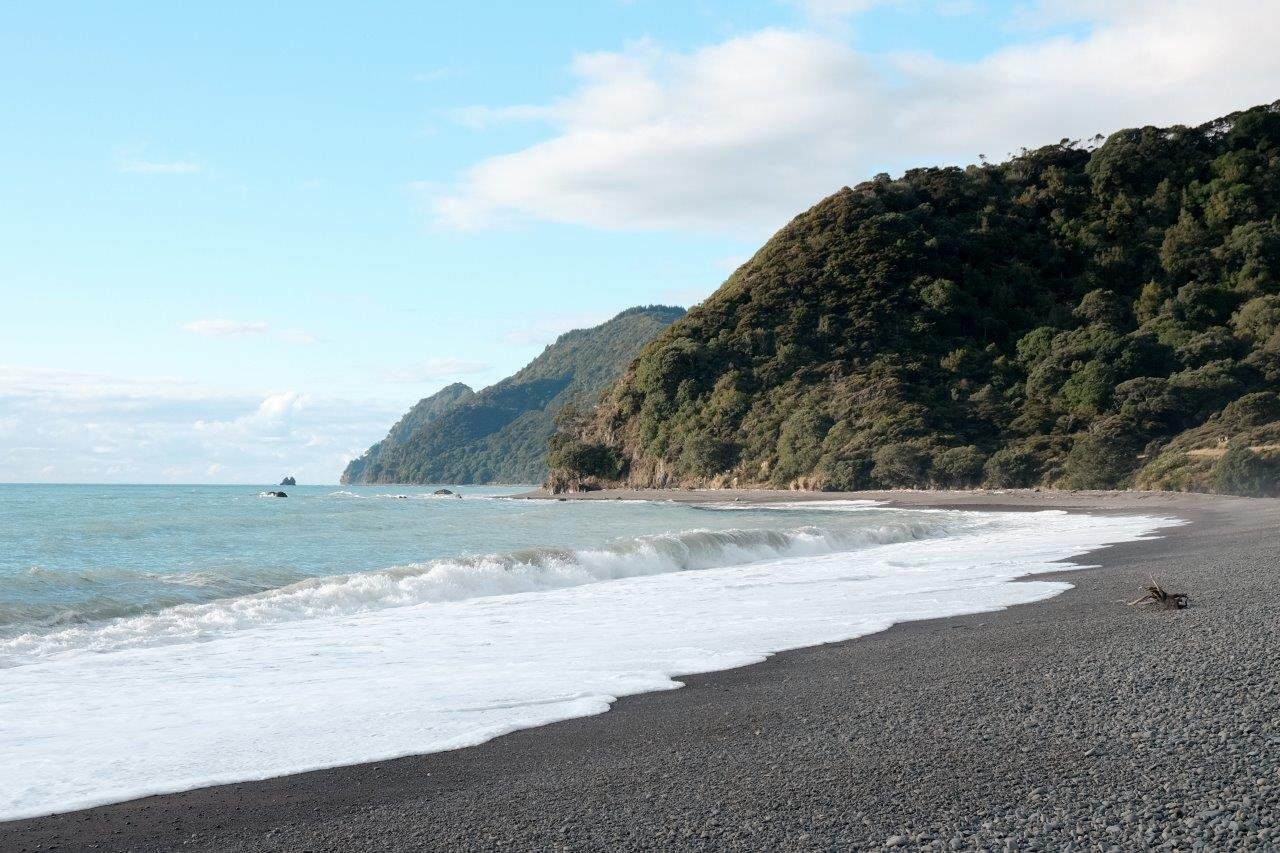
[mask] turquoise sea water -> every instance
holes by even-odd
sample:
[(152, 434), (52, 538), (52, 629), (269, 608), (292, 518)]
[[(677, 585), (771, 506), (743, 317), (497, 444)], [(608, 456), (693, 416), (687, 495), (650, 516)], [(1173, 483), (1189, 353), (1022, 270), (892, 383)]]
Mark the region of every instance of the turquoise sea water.
[[(520, 552), (535, 549), (578, 549), (596, 547), (616, 539), (692, 529), (791, 530), (817, 521), (840, 528), (854, 528), (867, 519), (835, 517), (829, 512), (801, 513), (762, 510), (726, 514), (666, 503), (624, 502), (565, 503), (495, 500), (533, 487), (449, 487), (463, 498), (434, 496), (437, 486), (341, 486), (0, 485), (0, 603), (0, 637), (149, 612), (172, 606), (253, 594), (314, 578), (374, 571), (445, 558)], [(288, 498), (262, 497), (265, 489), (284, 489)]]

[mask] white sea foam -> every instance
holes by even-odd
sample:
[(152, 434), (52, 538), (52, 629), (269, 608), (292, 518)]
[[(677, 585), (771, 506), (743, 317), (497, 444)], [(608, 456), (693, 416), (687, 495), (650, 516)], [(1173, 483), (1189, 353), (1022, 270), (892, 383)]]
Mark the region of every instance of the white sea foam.
[(786, 530), (696, 530), (623, 539), (601, 548), (576, 550), (534, 548), (501, 554), (449, 558), (377, 571), (310, 579), (251, 595), (170, 607), (162, 610), (52, 631), (31, 632), (0, 640), (0, 668), (34, 663), (56, 654), (82, 650), (98, 652), (201, 640), (264, 624), (356, 614), (373, 610), (562, 588), (623, 578), (737, 565), (775, 558), (820, 554), (947, 534), (967, 523), (957, 514), (949, 525), (935, 520), (892, 521), (848, 531), (803, 527)]
[(1054, 563), (1105, 544), (1143, 539), (1168, 519), (1038, 513), (936, 513), (858, 541), (837, 541), (815, 529), (709, 532), (637, 539), (610, 549), (456, 560), (297, 585), (261, 595), (193, 607), (166, 627), (156, 613), (115, 637), (79, 635), (58, 647), (9, 649), (20, 664), (0, 671), (0, 819), (40, 814), (161, 792), (470, 745), (519, 728), (604, 711), (618, 695), (679, 687), (673, 676), (748, 664), (777, 651), (864, 635), (900, 621), (996, 609), (1053, 595), (1069, 585), (1058, 582), (1009, 583), (1020, 575), (1064, 568)]
[(448, 494), (436, 494), (432, 492), (392, 493), (358, 493), (347, 490), (336, 490), (326, 494), (330, 497), (365, 499), (402, 500), (455, 501), (464, 497), (473, 500), (491, 500), (508, 497), (505, 493), (473, 493), (465, 495), (451, 490)]

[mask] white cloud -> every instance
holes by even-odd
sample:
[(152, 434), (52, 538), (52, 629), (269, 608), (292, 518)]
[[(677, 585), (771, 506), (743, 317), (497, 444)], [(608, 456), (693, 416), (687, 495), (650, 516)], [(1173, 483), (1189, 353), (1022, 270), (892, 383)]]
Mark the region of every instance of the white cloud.
[(255, 410), (230, 420), (196, 420), (192, 427), (199, 432), (236, 436), (247, 438), (255, 437), (260, 440), (276, 440), (290, 436), (295, 415), (301, 414), (311, 400), (310, 396), (291, 391), (271, 394), (264, 397)]
[(277, 337), (289, 343), (293, 343), (310, 345), (318, 342), (319, 338), (315, 335), (309, 332), (301, 330), (283, 330), (277, 333)]
[[(1062, 0), (1041, 5), (1019, 20), (1082, 18), (1092, 23), (1082, 37), (1023, 32), (1022, 41), (971, 62), (950, 62), (928, 54), (869, 56), (824, 31), (769, 29), (684, 53), (665, 51), (646, 41), (619, 52), (584, 54), (573, 61), (577, 90), (552, 104), (472, 111), (472, 121), (545, 116), (553, 126), (550, 139), (476, 163), (450, 191), (433, 190), (431, 208), (443, 223), (460, 228), (482, 228), (513, 216), (615, 229), (699, 229), (759, 238), (826, 194), (875, 174), (925, 164), (974, 162), (981, 152), (997, 160), (1018, 149), (1144, 124), (1196, 123), (1277, 97), (1280, 92), (1280, 56), (1272, 37), (1280, 28), (1280, 4), (1264, 0), (1221, 3), (1204, 0)], [(857, 10), (865, 4), (810, 3), (811, 12)]]
[(385, 377), (387, 381), (399, 383), (424, 383), (447, 379), (454, 379), (459, 376), (478, 373), (488, 370), (491, 366), (484, 363), (464, 360), (453, 357), (440, 357), (428, 359), (404, 370), (388, 372)]
[(329, 398), (292, 390), (268, 393), (214, 388), (171, 379), (144, 379), (0, 365), (0, 482), (78, 481), (87, 482), (275, 482), (287, 473), (297, 474), (301, 482), (335, 482), (346, 462), (379, 438), (413, 400), (394, 402)]
[(0, 365), (0, 399), (35, 398), (48, 400), (57, 399), (70, 404), (80, 400), (94, 400), (96, 405), (108, 400), (115, 401), (126, 409), (135, 401), (192, 401), (227, 396), (227, 392), (219, 391), (175, 378), (135, 378), (85, 372)]
[(258, 335), (267, 333), (269, 329), (267, 323), (257, 322), (241, 322), (225, 319), (202, 319), (187, 323), (182, 327), (184, 331), (212, 337), (236, 337), (248, 335)]

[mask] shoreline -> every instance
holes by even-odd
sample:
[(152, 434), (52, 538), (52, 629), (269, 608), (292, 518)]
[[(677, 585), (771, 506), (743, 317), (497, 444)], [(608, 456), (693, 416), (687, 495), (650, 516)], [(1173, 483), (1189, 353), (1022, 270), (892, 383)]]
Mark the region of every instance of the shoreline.
[[(800, 787), (781, 785), (800, 801), (841, 788), (841, 771), (860, 766), (866, 778), (883, 780), (884, 767), (912, 766), (927, 779), (957, 768), (952, 754), (976, 743), (950, 743), (946, 761), (921, 761), (937, 744), (902, 731), (903, 743), (872, 742), (857, 726), (814, 749), (813, 727), (831, 734), (820, 713), (804, 715), (805, 709), (826, 706), (835, 721), (851, 706), (864, 718), (909, 708), (912, 721), (948, 743), (947, 728), (973, 733), (974, 714), (999, 727), (984, 708), (1000, 697), (943, 712), (947, 725), (925, 713), (934, 702), (925, 694), (905, 703), (893, 675), (906, 663), (941, 678), (966, 665), (1012, 677), (1008, 660), (1048, 647), (1063, 651), (1059, 629), (1083, 618), (1102, 631), (1080, 635), (1093, 653), (1117, 653), (1109, 632), (1137, 628), (1158, 633), (1221, 617), (1187, 553), (1219, 557), (1235, 548), (1247, 564), (1222, 593), (1235, 595), (1276, 580), (1275, 546), (1266, 535), (1280, 518), (1280, 502), (1167, 493), (926, 492), (827, 493), (722, 491), (600, 492), (561, 496), (570, 499), (655, 499), (700, 502), (746, 499), (755, 502), (868, 499), (915, 507), (1176, 515), (1192, 523), (1161, 530), (1157, 538), (1094, 550), (1080, 560), (1105, 566), (1034, 575), (1037, 580), (1066, 580), (1074, 588), (1042, 601), (993, 612), (907, 622), (856, 639), (784, 652), (751, 666), (682, 678), (683, 690), (622, 696), (607, 713), (520, 731), (465, 749), (226, 785), (0, 824), (0, 849), (98, 845), (98, 849), (321, 850), (485, 848), (500, 846), (781, 846), (785, 847), (872, 846), (902, 836), (903, 843), (933, 842), (929, 825), (981, 843), (981, 833), (1000, 831), (964, 809), (926, 809), (929, 796), (912, 789), (912, 802), (858, 810), (859, 819), (823, 820), (812, 809), (774, 807), (767, 820), (750, 818), (772, 794), (723, 776), (725, 763), (775, 781), (782, 770), (819, 765), (824, 771)], [(1148, 614), (1114, 604), (1146, 581), (1141, 571), (1161, 566), (1160, 580), (1192, 595), (1192, 610)], [(984, 785), (945, 784), (953, 797), (999, 789), (995, 776), (1024, 780), (1024, 774), (991, 771), (1003, 760), (1035, 761), (1033, 750), (1002, 756), (985, 772), (969, 767)], [(956, 660), (951, 640), (959, 637), (982, 646), (1015, 646), (977, 660)], [(719, 806), (671, 811), (684, 793), (711, 789)], [(839, 693), (851, 657), (860, 675), (844, 706), (827, 705)], [(845, 797), (845, 808), (885, 799), (883, 794), (855, 784), (863, 796)], [(1254, 751), (1274, 767), (1280, 752), (1279, 735)], [(1251, 603), (1263, 625), (1278, 612), (1264, 597)], [(649, 826), (690, 829), (664, 838), (636, 831)], [(516, 779), (521, 801), (496, 795)], [(1084, 837), (1122, 842), (1123, 829)], [(849, 747), (854, 744), (887, 760), (875, 763)], [(617, 790), (623, 781), (622, 798), (600, 798), (600, 788)], [(621, 781), (607, 771), (621, 761), (627, 770)], [(1030, 702), (1037, 729), (1049, 725)], [(1258, 566), (1259, 549), (1268, 550), (1269, 566)], [(796, 750), (778, 750), (779, 741), (797, 741)], [(761, 718), (778, 738), (764, 738)], [(903, 808), (917, 812), (910, 822), (902, 820)], [(968, 689), (991, 687), (979, 678)], [(1142, 656), (1142, 645), (1125, 652)]]
[(1170, 508), (1192, 513), (1237, 502), (1244, 504), (1257, 500), (1227, 495), (1184, 492), (1088, 490), (1016, 489), (994, 490), (885, 490), (842, 492), (754, 489), (612, 489), (556, 494), (542, 488), (506, 496), (503, 499), (557, 501), (623, 500), (686, 503), (815, 503), (852, 500), (873, 501), (906, 508), (963, 509), (1006, 511), (1058, 509), (1081, 512), (1122, 512), (1136, 515), (1150, 508)]

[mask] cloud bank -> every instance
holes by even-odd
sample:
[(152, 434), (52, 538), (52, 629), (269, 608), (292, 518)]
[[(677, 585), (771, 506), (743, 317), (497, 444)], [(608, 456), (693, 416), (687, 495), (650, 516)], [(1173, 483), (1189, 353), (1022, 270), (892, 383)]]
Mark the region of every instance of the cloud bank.
[[(1003, 159), (1015, 149), (1144, 124), (1195, 123), (1275, 98), (1280, 91), (1280, 56), (1273, 37), (1280, 28), (1280, 4), (1264, 0), (1223, 3), (1201, 0), (1075, 0), (1043, 3), (1017, 18), (1024, 40), (971, 62), (950, 62), (928, 54), (869, 56), (820, 29), (766, 29), (687, 52), (673, 52), (643, 41), (621, 51), (581, 54), (571, 64), (578, 88), (555, 103), (472, 108), (461, 119), (478, 128), (509, 121), (546, 121), (551, 133), (545, 141), (475, 163), (452, 190), (434, 196), (430, 202), (439, 221), (456, 228), (478, 228), (521, 217), (611, 229), (690, 229), (758, 237), (843, 185), (914, 165)], [(847, 16), (869, 3), (820, 0), (803, 4), (814, 17)], [(1084, 36), (1047, 35), (1037, 24), (1087, 21)]]
[(382, 436), (406, 406), (377, 401), (330, 398), (291, 391), (255, 394), (206, 387), (177, 380), (127, 378), (88, 373), (0, 366), (0, 482), (231, 482), (272, 483), (289, 473), (308, 483), (335, 482), (345, 463)]

